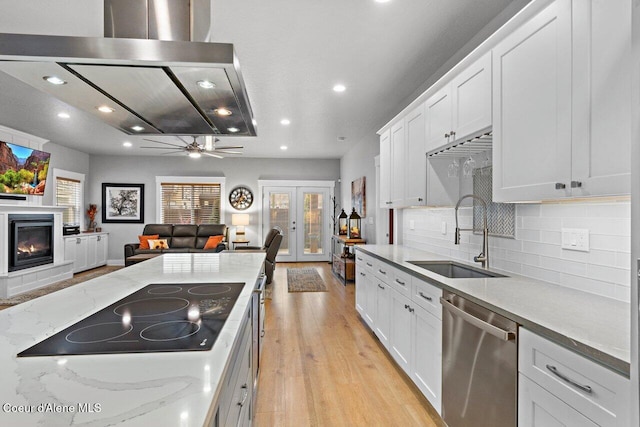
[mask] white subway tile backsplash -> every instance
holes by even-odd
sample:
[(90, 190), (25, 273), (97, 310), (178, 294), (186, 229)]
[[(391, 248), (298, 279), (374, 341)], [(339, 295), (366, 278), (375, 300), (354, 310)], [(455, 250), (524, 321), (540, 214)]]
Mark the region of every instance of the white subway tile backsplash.
[[(605, 203), (581, 202), (575, 203), (522, 204), (516, 206), (516, 239), (490, 237), (490, 265), (495, 268), (564, 286), (624, 301), (630, 301), (630, 202), (609, 202)], [(473, 257), (481, 251), (482, 236), (461, 232), (461, 245), (453, 245), (455, 223), (454, 208), (449, 208), (435, 209), (412, 209), (403, 211), (403, 238), (406, 245), (456, 259), (473, 262)], [(590, 252), (579, 252), (561, 249), (561, 231), (563, 227), (588, 229), (590, 233)], [(472, 208), (460, 208), (459, 213), (460, 227), (472, 227)], [(447, 235), (441, 235), (442, 222), (446, 223)], [(411, 219), (415, 225), (414, 230), (409, 230), (408, 224)]]

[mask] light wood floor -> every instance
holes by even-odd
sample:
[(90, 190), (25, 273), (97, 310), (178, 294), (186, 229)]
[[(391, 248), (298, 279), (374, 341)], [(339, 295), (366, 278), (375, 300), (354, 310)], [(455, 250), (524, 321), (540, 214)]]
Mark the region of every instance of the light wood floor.
[[(354, 306), (354, 285), (351, 281), (346, 287), (332, 274), (328, 263), (278, 263), (274, 276), (272, 300), (266, 300), (266, 331), (256, 406), (255, 425), (259, 427), (284, 426), (443, 426), (442, 421), (411, 381), (397, 366), (381, 344), (360, 318)], [(316, 267), (329, 287), (329, 292), (309, 292), (289, 293), (287, 289), (286, 268)]]

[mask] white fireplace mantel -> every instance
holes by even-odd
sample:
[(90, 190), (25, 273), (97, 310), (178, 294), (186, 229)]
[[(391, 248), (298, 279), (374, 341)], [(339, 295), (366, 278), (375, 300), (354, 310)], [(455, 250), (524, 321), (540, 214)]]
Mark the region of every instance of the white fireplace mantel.
[(6, 298), (72, 277), (73, 261), (64, 261), (64, 244), (62, 232), (62, 213), (66, 207), (52, 206), (37, 206), (13, 205), (1, 204), (0, 209), (0, 247), (8, 249), (10, 234), (8, 218), (10, 214), (52, 214), (54, 218), (53, 241), (53, 263), (26, 269), (10, 272), (8, 271), (9, 257), (8, 250), (0, 250), (0, 298)]

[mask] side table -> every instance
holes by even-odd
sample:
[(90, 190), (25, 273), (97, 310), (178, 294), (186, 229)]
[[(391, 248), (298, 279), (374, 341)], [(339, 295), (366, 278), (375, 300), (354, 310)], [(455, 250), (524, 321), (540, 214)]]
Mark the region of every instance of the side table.
[(232, 242), (234, 251), (235, 249), (238, 246), (236, 245), (241, 245), (243, 244), (247, 246), (249, 245), (250, 241), (250, 240), (240, 239), (232, 240)]

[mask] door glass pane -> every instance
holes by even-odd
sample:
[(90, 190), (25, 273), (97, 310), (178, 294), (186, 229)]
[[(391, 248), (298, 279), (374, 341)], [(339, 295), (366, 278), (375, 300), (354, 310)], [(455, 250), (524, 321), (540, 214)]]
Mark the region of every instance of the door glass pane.
[(270, 224), (272, 228), (279, 229), (283, 237), (278, 253), (281, 254), (290, 254), (289, 238), (289, 234), (288, 232), (291, 219), (290, 199), (290, 193), (275, 193), (271, 192), (269, 198)]
[(323, 254), (323, 222), (324, 218), (323, 209), (323, 193), (304, 193), (304, 254)]

